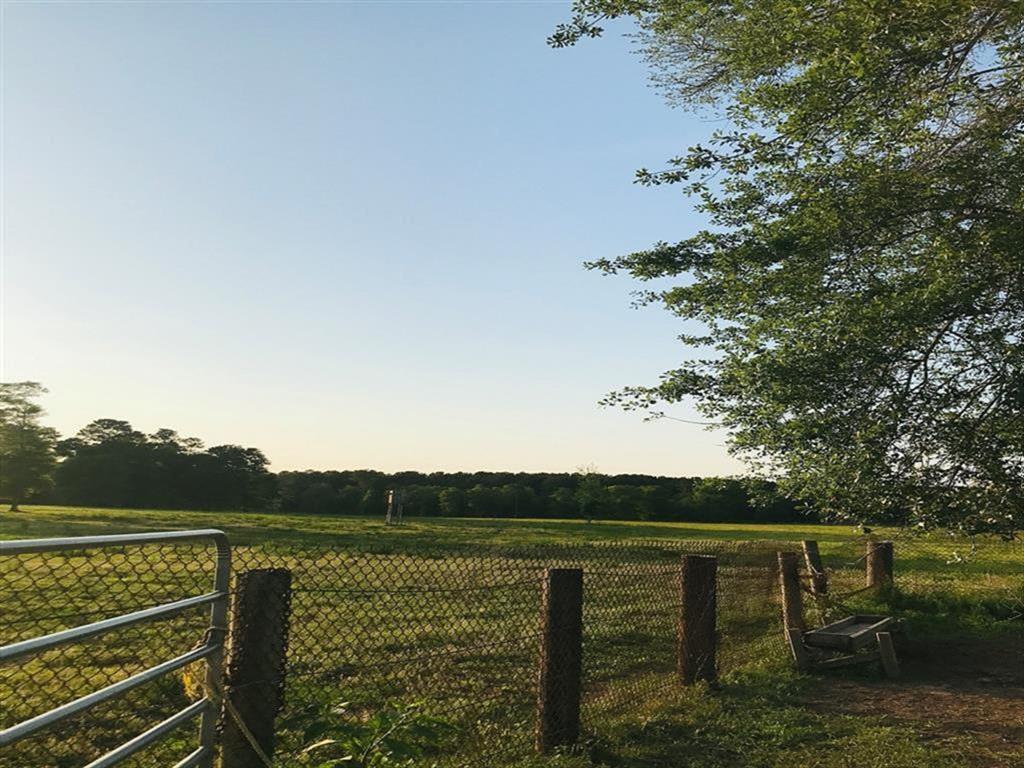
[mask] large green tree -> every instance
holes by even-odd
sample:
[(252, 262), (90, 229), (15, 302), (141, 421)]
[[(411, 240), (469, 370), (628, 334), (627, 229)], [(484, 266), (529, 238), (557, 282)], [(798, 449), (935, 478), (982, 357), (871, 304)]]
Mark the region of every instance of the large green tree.
[(673, 104), (717, 111), (727, 126), (657, 169), (638, 171), (639, 184), (678, 184), (695, 197), (710, 226), (696, 235), (590, 265), (645, 280), (672, 279), (640, 294), (642, 301), (662, 304), (686, 323), (685, 342), (703, 352), (668, 372), (653, 386), (631, 387), (608, 398), (629, 407), (658, 408), (657, 403), (691, 399), (730, 431), (732, 449), (781, 480), (787, 491), (836, 516), (1009, 533), (1024, 524), (1024, 3), (1015, 0), (578, 0), (572, 19), (557, 29), (549, 42), (563, 47), (600, 34), (605, 20), (628, 16), (638, 25), (638, 46), (650, 63), (654, 80)]
[(40, 420), (44, 412), (36, 400), (47, 391), (39, 384), (34, 382), (16, 382), (12, 383), (0, 383), (0, 495), (9, 501), (11, 511), (17, 511), (19, 504), (32, 494), (49, 488), (56, 461), (54, 449), (58, 436), (55, 430), (41, 425)]
[(56, 472), (55, 497), (63, 503), (164, 508), (262, 510), (270, 505), (277, 490), (275, 477), (267, 470), (268, 460), (259, 449), (224, 444), (206, 449), (198, 438), (183, 437), (170, 429), (159, 429), (150, 436), (138, 431), (127, 421), (105, 418), (93, 421), (72, 437), (59, 442), (56, 449), (62, 460)]

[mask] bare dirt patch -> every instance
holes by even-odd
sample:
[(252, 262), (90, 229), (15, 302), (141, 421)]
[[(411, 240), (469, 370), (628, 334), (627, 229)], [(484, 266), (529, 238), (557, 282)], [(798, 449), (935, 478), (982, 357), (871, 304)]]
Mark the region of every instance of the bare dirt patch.
[(910, 642), (901, 651), (902, 677), (897, 681), (889, 681), (868, 668), (850, 675), (823, 675), (806, 702), (816, 710), (839, 714), (872, 715), (915, 728), (927, 740), (958, 748), (970, 764), (990, 768), (1024, 768), (1024, 635), (1019, 634), (993, 639), (933, 639)]

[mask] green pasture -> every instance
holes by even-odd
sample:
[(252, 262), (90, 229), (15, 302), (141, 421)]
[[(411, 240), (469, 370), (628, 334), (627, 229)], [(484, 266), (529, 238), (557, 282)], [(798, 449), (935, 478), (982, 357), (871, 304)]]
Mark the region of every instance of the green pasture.
[(17, 538), (80, 535), (212, 527), (227, 531), (235, 542), (302, 541), (375, 551), (402, 550), (464, 544), (513, 545), (546, 544), (579, 541), (609, 541), (659, 539), (774, 540), (791, 541), (812, 537), (824, 541), (846, 541), (858, 536), (854, 529), (844, 526), (773, 524), (769, 525), (616, 521), (548, 520), (459, 518), (409, 518), (399, 527), (388, 528), (381, 518), (320, 516), (227, 512), (103, 509), (38, 506), (25, 508), (19, 513), (0, 513), (0, 537)]
[[(826, 611), (885, 609), (861, 592), (863, 541), (848, 527), (778, 525), (771, 526), (530, 520), (411, 519), (398, 528), (361, 518), (39, 507), (0, 516), (0, 538), (27, 538), (206, 527), (226, 529), (233, 544), (234, 570), (284, 566), (294, 574), (285, 709), (279, 720), (278, 753), (282, 765), (317, 765), (300, 751), (344, 722), (367, 722), (377, 713), (417, 706), (447, 727), (429, 738), (422, 765), (645, 765), (665, 734), (679, 732), (700, 745), (703, 727), (721, 728), (724, 740), (718, 750), (697, 750), (686, 765), (783, 765), (789, 757), (807, 762), (808, 739), (835, 747), (836, 761), (810, 764), (839, 766), (851, 743), (887, 756), (876, 765), (911, 766), (922, 748), (913, 734), (860, 717), (836, 724), (780, 700), (807, 683), (787, 669), (775, 598), (774, 553), (806, 537), (818, 540), (837, 595), (851, 594)], [(206, 590), (213, 579), (209, 549), (191, 545), (102, 556), (83, 552), (0, 561), (0, 615), (13, 618), (0, 632), (2, 644)], [(1024, 573), (1020, 547), (985, 541), (978, 546), (936, 536), (897, 540), (897, 608), (928, 631), (1006, 633)], [(541, 573), (554, 563), (583, 567), (585, 574), (584, 750), (539, 761), (530, 755)], [(146, 625), (0, 669), (3, 727), (188, 649), (201, 638), (206, 617), (199, 613), (157, 626)], [(201, 694), (196, 673), (177, 676), (0, 755), (1, 768), (81, 765)], [(676, 564), (682, 551), (719, 555), (720, 691), (680, 690), (674, 684)], [(166, 745), (139, 755), (134, 766), (164, 765), (187, 753), (192, 731), (182, 731)], [(733, 762), (746, 720), (751, 733), (761, 733), (757, 762)], [(935, 753), (935, 765), (968, 765), (943, 748)], [(644, 722), (656, 723), (646, 735), (635, 730)]]

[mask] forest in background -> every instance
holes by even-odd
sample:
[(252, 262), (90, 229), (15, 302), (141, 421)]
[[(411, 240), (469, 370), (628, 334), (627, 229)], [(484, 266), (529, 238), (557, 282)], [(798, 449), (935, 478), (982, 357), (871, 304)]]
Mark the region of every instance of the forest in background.
[(268, 459), (259, 449), (234, 445), (206, 446), (166, 428), (146, 435), (122, 420), (99, 419), (56, 445), (58, 460), (50, 486), (34, 494), (31, 501), (88, 506), (170, 509), (276, 511), (284, 513), (383, 516), (388, 489), (402, 489), (406, 516), (604, 519), (729, 522), (795, 522), (808, 520), (795, 503), (778, 495), (771, 483), (726, 478), (666, 477), (635, 474), (607, 475), (592, 471), (565, 473), (485, 472), (383, 472), (372, 470), (270, 472)]

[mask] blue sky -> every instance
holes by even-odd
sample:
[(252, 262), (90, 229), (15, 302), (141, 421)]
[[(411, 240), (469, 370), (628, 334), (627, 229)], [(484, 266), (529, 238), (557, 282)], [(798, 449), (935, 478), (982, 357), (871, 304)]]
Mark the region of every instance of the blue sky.
[(655, 167), (711, 131), (716, 123), (665, 106), (620, 32), (567, 51), (550, 50), (544, 38), (568, 12), (568, 3), (3, 3), (3, 379), (38, 379), (48, 386), (49, 423), (70, 434), (95, 417), (122, 417), (147, 432), (166, 425), (211, 443), (234, 442), (262, 447), (277, 468), (486, 469), (571, 471), (589, 463), (606, 472), (704, 474), (737, 472), (720, 435), (677, 422), (644, 423), (640, 416), (597, 406), (601, 394), (623, 385), (650, 382), (689, 353), (675, 338), (680, 324), (660, 309), (630, 310), (631, 282), (586, 272), (580, 262), (687, 236), (702, 222), (675, 189), (644, 189), (630, 183), (637, 166)]

